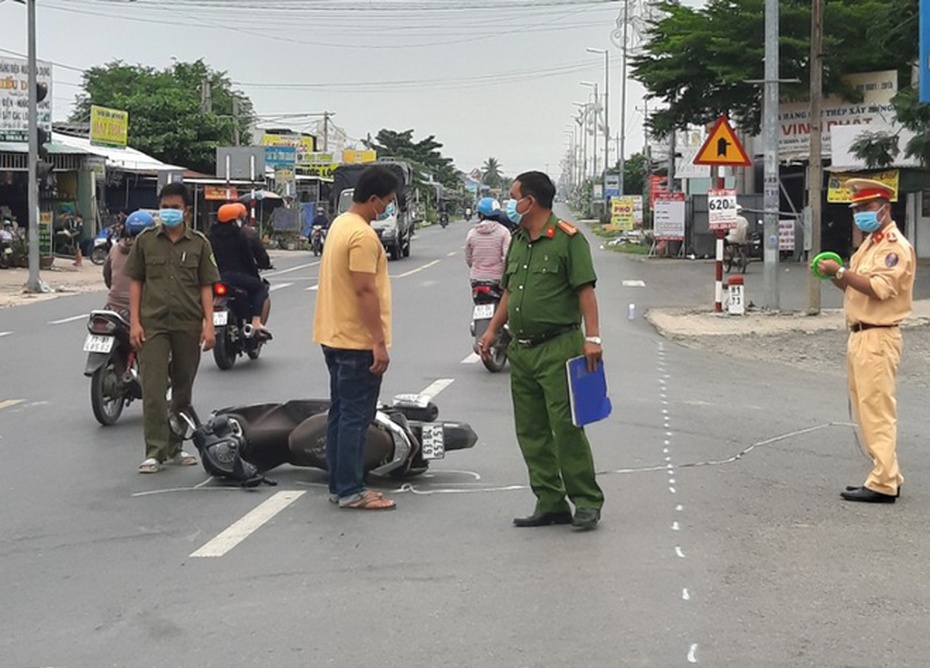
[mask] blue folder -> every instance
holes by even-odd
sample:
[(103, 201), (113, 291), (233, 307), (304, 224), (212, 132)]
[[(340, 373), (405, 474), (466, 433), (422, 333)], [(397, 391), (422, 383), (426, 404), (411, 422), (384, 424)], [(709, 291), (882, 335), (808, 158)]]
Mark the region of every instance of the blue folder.
[(587, 368), (587, 359), (583, 356), (579, 356), (566, 361), (566, 370), (568, 378), (569, 393), (573, 425), (580, 427), (604, 419), (610, 415), (612, 407), (609, 397), (605, 372), (603, 362), (599, 362), (594, 372), (589, 372)]

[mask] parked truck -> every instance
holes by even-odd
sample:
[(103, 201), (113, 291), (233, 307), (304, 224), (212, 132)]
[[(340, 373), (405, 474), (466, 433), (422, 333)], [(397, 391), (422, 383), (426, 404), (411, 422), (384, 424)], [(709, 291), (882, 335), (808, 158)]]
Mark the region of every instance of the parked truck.
[(388, 167), (397, 177), (399, 186), (396, 195), (395, 214), (384, 220), (372, 220), (372, 228), (376, 231), (391, 259), (396, 260), (410, 255), (413, 230), (413, 222), (411, 213), (408, 208), (408, 193), (412, 182), (410, 166), (404, 162), (381, 158), (377, 163), (340, 165), (334, 170), (332, 190), (333, 202), (333, 210), (337, 216), (348, 210), (351, 205), (355, 186), (362, 171), (373, 164), (380, 164)]

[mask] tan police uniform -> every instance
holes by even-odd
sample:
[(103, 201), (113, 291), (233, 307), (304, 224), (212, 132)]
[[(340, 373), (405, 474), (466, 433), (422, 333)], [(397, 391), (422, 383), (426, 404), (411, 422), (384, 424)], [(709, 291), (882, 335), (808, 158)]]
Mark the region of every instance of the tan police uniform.
[[(847, 286), (844, 295), (844, 313), (850, 329), (847, 351), (848, 384), (852, 410), (874, 466), (863, 486), (881, 494), (895, 496), (903, 480), (896, 453), (897, 428), (896, 377), (902, 349), (902, 335), (899, 325), (911, 312), (917, 258), (912, 247), (893, 222), (883, 229), (870, 234), (851, 258), (850, 271), (867, 278), (878, 299)], [(867, 190), (862, 188), (857, 201), (854, 193), (853, 205), (868, 200)]]
[(140, 355), (143, 396), (143, 411), (146, 457), (163, 462), (180, 452), (181, 442), (169, 429), (167, 393), (169, 378), (172, 391), (172, 411), (186, 408), (192, 402), (192, 388), (200, 360), (200, 344), (204, 321), (204, 316), (200, 293), (202, 286), (211, 285), (220, 279), (209, 241), (203, 234), (188, 228), (176, 243), (169, 239), (162, 225), (144, 230), (136, 239), (123, 270), (127, 276), (143, 283), (140, 320), (146, 336)]

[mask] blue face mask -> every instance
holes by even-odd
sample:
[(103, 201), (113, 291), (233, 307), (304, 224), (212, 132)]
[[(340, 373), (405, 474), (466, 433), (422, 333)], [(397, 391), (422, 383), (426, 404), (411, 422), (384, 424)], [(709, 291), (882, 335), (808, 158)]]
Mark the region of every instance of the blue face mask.
[(513, 222), (519, 225), (524, 215), (524, 214), (517, 211), (518, 204), (525, 198), (521, 198), (520, 200), (514, 199), (510, 199), (507, 203), (507, 207), (506, 212), (509, 219)]
[(867, 234), (876, 231), (881, 226), (878, 217), (878, 212), (874, 211), (862, 211), (854, 213), (854, 223), (862, 232)]
[(158, 215), (163, 225), (168, 228), (177, 228), (183, 221), (184, 213), (182, 210), (174, 209), (161, 209)]
[(378, 214), (376, 218), (378, 221), (382, 221), (386, 220), (395, 214), (396, 209), (395, 204), (392, 202), (387, 205), (384, 211)]

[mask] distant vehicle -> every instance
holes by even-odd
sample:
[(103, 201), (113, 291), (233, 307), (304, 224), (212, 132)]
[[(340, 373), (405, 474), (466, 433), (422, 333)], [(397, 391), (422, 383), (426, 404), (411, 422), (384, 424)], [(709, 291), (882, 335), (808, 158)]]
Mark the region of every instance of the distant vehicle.
[(341, 165), (334, 170), (332, 190), (336, 215), (342, 214), (350, 208), (355, 186), (362, 171), (373, 164), (386, 165), (397, 176), (399, 187), (396, 196), (395, 214), (384, 220), (374, 220), (371, 224), (393, 261), (410, 255), (413, 232), (413, 218), (407, 206), (407, 196), (412, 180), (410, 165), (404, 162), (384, 159), (376, 163)]

